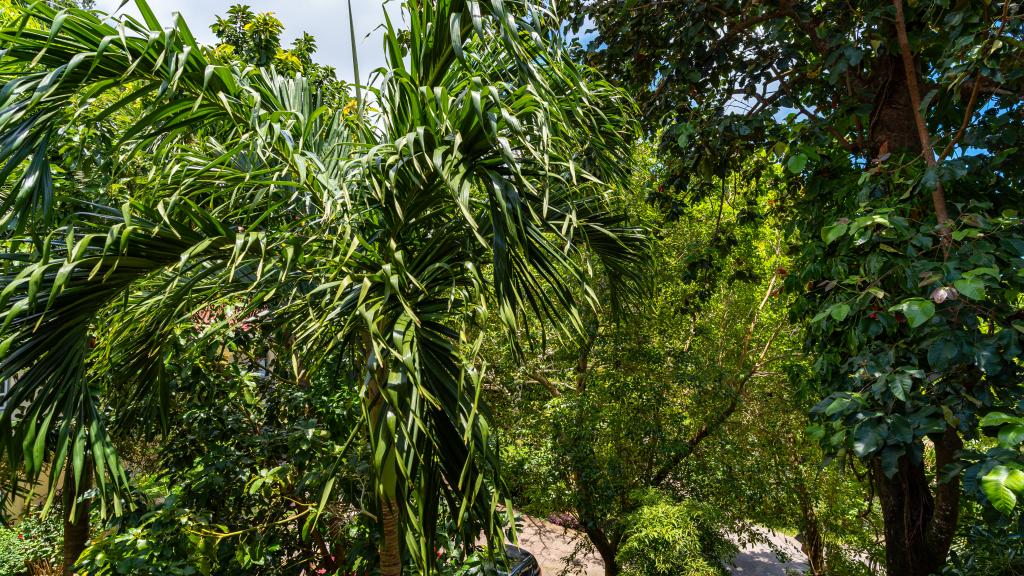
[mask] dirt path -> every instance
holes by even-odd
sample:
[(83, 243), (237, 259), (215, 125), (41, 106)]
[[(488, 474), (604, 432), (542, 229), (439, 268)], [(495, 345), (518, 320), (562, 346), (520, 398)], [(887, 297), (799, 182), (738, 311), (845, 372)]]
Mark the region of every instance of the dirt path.
[[(567, 566), (566, 562), (571, 558), (580, 538), (586, 538), (581, 533), (561, 527), (541, 519), (524, 516), (522, 529), (519, 535), (520, 547), (533, 553), (541, 566), (544, 576), (558, 576)], [(584, 555), (572, 564), (568, 573), (584, 576), (604, 576), (603, 563), (599, 557), (593, 554)]]
[(740, 551), (734, 560), (734, 565), (731, 569), (731, 573), (735, 576), (786, 576), (787, 570), (801, 574), (809, 568), (806, 562), (806, 557), (801, 550), (799, 544), (795, 539), (783, 534), (764, 529), (757, 530), (769, 539), (774, 547), (781, 549), (792, 561), (784, 563), (777, 557), (771, 546), (764, 544), (751, 544), (745, 546), (735, 539), (734, 540), (740, 547)]
[[(567, 567), (566, 563), (571, 557), (582, 534), (556, 525), (547, 521), (523, 515), (523, 527), (520, 533), (520, 546), (534, 554), (541, 566), (544, 576), (558, 576)], [(807, 569), (805, 559), (796, 540), (782, 534), (763, 530), (763, 534), (777, 547), (786, 552), (793, 561), (782, 563), (767, 544), (744, 545), (734, 561), (735, 566), (730, 569), (734, 576), (786, 576), (786, 570), (792, 570), (800, 573)], [(603, 562), (594, 553), (580, 556), (569, 568), (568, 574), (584, 576), (604, 576)]]

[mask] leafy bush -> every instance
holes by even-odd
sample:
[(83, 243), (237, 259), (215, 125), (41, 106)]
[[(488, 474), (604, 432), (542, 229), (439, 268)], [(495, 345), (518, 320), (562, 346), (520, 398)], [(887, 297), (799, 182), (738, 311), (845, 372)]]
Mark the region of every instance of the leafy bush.
[(951, 551), (948, 563), (942, 572), (943, 576), (1018, 576), (1024, 573), (1024, 530), (1007, 528), (992, 528), (981, 525), (975, 525), (965, 529), (965, 534), (958, 538)]
[(62, 553), (63, 545), (63, 532), (62, 509), (58, 506), (45, 516), (39, 513), (33, 513), (24, 518), (17, 526), (17, 531), (21, 535), (27, 562), (34, 568), (42, 566), (60, 567), (63, 561)]
[(27, 550), (22, 535), (15, 530), (7, 528), (0, 528), (0, 574), (7, 576), (11, 576), (23, 574), (27, 571)]
[(277, 576), (286, 567), (333, 573), (338, 569), (353, 571), (365, 568), (367, 558), (375, 558), (374, 533), (354, 511), (363, 509), (359, 452), (344, 453), (338, 438), (344, 439), (353, 427), (359, 408), (356, 387), (338, 387), (336, 381), (316, 380), (301, 385), (279, 378), (275, 379), (239, 364), (223, 365), (215, 354), (212, 358), (200, 357), (189, 370), (177, 400), (174, 426), (155, 455), (141, 454), (136, 457), (150, 468), (134, 478), (137, 511), (106, 527), (83, 556), (78, 567), (87, 575), (214, 574), (221, 576)]
[(176, 499), (172, 494), (159, 509), (128, 518), (123, 526), (117, 530), (97, 538), (94, 544), (85, 551), (79, 560), (78, 569), (81, 574), (92, 576), (106, 575), (135, 576), (162, 574), (170, 576), (184, 576), (203, 573), (209, 575), (212, 562), (204, 553), (211, 548), (208, 541), (198, 534), (209, 528), (200, 518), (177, 504)]
[(718, 576), (726, 574), (722, 563), (735, 555), (736, 548), (714, 531), (703, 525), (701, 511), (692, 503), (676, 503), (655, 495), (644, 495), (645, 504), (628, 517), (629, 527), (617, 557), (625, 576)]

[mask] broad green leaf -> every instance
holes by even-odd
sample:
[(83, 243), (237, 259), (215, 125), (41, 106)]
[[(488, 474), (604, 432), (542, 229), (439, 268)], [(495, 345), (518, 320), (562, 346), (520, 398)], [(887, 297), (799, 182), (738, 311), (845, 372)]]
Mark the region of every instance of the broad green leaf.
[(851, 399), (842, 397), (841, 397), (834, 400), (825, 411), (826, 416), (831, 416), (837, 413), (844, 411), (853, 403)]
[(789, 171), (795, 174), (800, 174), (804, 169), (808, 161), (808, 157), (802, 153), (797, 153), (789, 158), (787, 162), (787, 167)]
[(975, 278), (982, 275), (986, 275), (996, 279), (1000, 278), (1000, 274), (998, 268), (992, 267), (981, 267), (966, 271), (961, 275), (965, 278)]
[(848, 228), (848, 224), (840, 222), (835, 223), (837, 224), (826, 226), (821, 230), (821, 236), (826, 245), (830, 244), (847, 232)]
[(1017, 447), (1024, 439), (1024, 424), (1009, 424), (1000, 429), (998, 436), (999, 442), (1003, 445), (1009, 447)]
[(859, 457), (864, 457), (877, 451), (881, 446), (884, 440), (876, 423), (869, 421), (860, 425), (855, 432), (853, 446), (854, 453)]
[(1024, 424), (1024, 418), (1014, 416), (1001, 412), (992, 412), (985, 415), (980, 421), (980, 426), (985, 427), (996, 426), (1009, 423), (1020, 423)]
[(888, 380), (888, 385), (890, 390), (895, 397), (902, 401), (906, 401), (913, 384), (912, 378), (908, 374), (900, 372), (891, 375)]
[(962, 278), (954, 281), (954, 286), (960, 294), (974, 300), (983, 300), (985, 297), (985, 282), (976, 278)]
[(931, 301), (920, 298), (915, 298), (903, 302), (890, 308), (889, 310), (904, 313), (911, 328), (917, 328), (925, 323), (935, 315), (935, 306)]
[(850, 311), (850, 306), (846, 304), (836, 304), (831, 307), (830, 311), (831, 317), (837, 321), (841, 321), (845, 319), (848, 315)]
[(994, 508), (1005, 514), (1010, 514), (1016, 506), (1017, 500), (1017, 493), (1024, 490), (1024, 472), (1001, 465), (994, 468), (982, 478), (981, 483), (982, 490)]
[(881, 452), (881, 461), (883, 472), (887, 477), (892, 478), (898, 470), (899, 459), (904, 456), (906, 451), (903, 446), (888, 446)]

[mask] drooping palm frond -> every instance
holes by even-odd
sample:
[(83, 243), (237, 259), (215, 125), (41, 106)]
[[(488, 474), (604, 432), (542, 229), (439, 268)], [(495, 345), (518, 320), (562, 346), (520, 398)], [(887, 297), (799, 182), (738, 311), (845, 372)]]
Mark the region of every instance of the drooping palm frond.
[[(112, 214), (113, 225), (106, 227), (84, 225), (94, 230), (81, 231), (71, 227), (56, 231), (65, 233), (43, 243), (42, 254), (13, 274), (3, 276), (0, 308), (6, 312), (0, 331), (4, 337), (0, 347), (0, 379), (15, 381), (3, 399), (4, 408), (0, 426), (0, 454), (4, 454), (13, 473), (23, 464), (27, 477), (34, 480), (42, 472), (47, 449), (55, 451), (52, 461), (60, 463), (70, 456), (77, 485), (83, 473), (87, 452), (91, 452), (103, 501), (114, 495), (113, 504), (120, 511), (119, 489), (127, 482), (104, 425), (95, 393), (84, 376), (93, 325), (97, 313), (131, 287), (133, 283), (166, 266), (216, 258), (230, 260), (232, 243), (211, 221), (197, 231), (169, 220), (156, 224), (138, 219), (126, 222), (119, 214)], [(50, 486), (56, 486), (61, 465), (50, 467)], [(47, 445), (51, 429), (56, 429), (56, 443)]]
[[(406, 531), (406, 548), (426, 573), (432, 569), (435, 528), (443, 502), (469, 542), (483, 529), (494, 543), (501, 540), (498, 504), (500, 465), (480, 394), (479, 343), (473, 320), (492, 309), (513, 334), (525, 315), (539, 315), (571, 335), (584, 332), (581, 311), (597, 305), (590, 262), (599, 262), (622, 301), (638, 297), (646, 237), (606, 200), (613, 183), (629, 170), (623, 163), (635, 132), (629, 99), (566, 56), (554, 17), (539, 5), (465, 0), (408, 1), (410, 39), (407, 58), (390, 21), (384, 37), (389, 60), (379, 88), (367, 88), (366, 114), (350, 115), (321, 107), (304, 80), (216, 63), (195, 43), (181, 19), (162, 29), (144, 0), (136, 0), (145, 21), (112, 25), (82, 10), (55, 11), (42, 2), (25, 9), (23, 19), (37, 24), (0, 32), (5, 51), (0, 67), (16, 77), (0, 92), (0, 159), (7, 161), (0, 188), (9, 191), (0, 209), (10, 229), (48, 237), (32, 252), (10, 239), (7, 254), (26, 261), (12, 265), (1, 304), (7, 315), (0, 375), (21, 375), (9, 400), (28, 407), (27, 418), (8, 413), (0, 425), (0, 448), (12, 462), (23, 458), (30, 473), (40, 468), (47, 429), (62, 425), (54, 454), (72, 453), (77, 474), (86, 442), (96, 456), (105, 496), (124, 481), (108, 438), (101, 407), (137, 412), (123, 423), (159, 418), (171, 396), (159, 370), (176, 351), (164, 336), (202, 309), (240, 301), (296, 340), (310, 370), (340, 353), (364, 374), (365, 417), (380, 501), (395, 503)], [(109, 177), (122, 185), (131, 201), (121, 210), (82, 210), (83, 201), (50, 179), (49, 152), (65, 124), (131, 107), (134, 115), (116, 126), (115, 145), (106, 153)], [(119, 402), (99, 403), (85, 368), (89, 363), (117, 382)], [(52, 236), (55, 203), (79, 209), (60, 212), (73, 225)], [(109, 332), (92, 353), (85, 345), (99, 317)], [(114, 103), (106, 110), (95, 109), (101, 94)], [(212, 325), (203, 337), (216, 338), (221, 327)]]

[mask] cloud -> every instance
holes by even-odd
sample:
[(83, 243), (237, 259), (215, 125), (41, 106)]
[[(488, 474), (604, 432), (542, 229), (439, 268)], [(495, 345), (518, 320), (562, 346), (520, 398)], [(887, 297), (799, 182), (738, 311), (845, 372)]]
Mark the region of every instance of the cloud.
[[(304, 31), (315, 36), (318, 44), (317, 62), (336, 67), (340, 79), (352, 82), (353, 76), (346, 0), (149, 0), (150, 6), (161, 21), (168, 23), (173, 12), (180, 12), (199, 42), (212, 44), (217, 41), (209, 29), (216, 15), (223, 15), (232, 4), (247, 4), (256, 12), (273, 12), (285, 25), (283, 44), (287, 45)], [(379, 0), (352, 0), (353, 16), (356, 32), (356, 44), (361, 74), (366, 80), (372, 71), (385, 64), (382, 35), (379, 27), (384, 21), (384, 7)], [(96, 0), (97, 9), (108, 12), (116, 10), (123, 0)], [(391, 0), (386, 7), (396, 25), (400, 24), (400, 6), (397, 0)], [(132, 1), (123, 10), (135, 16), (139, 14)]]

